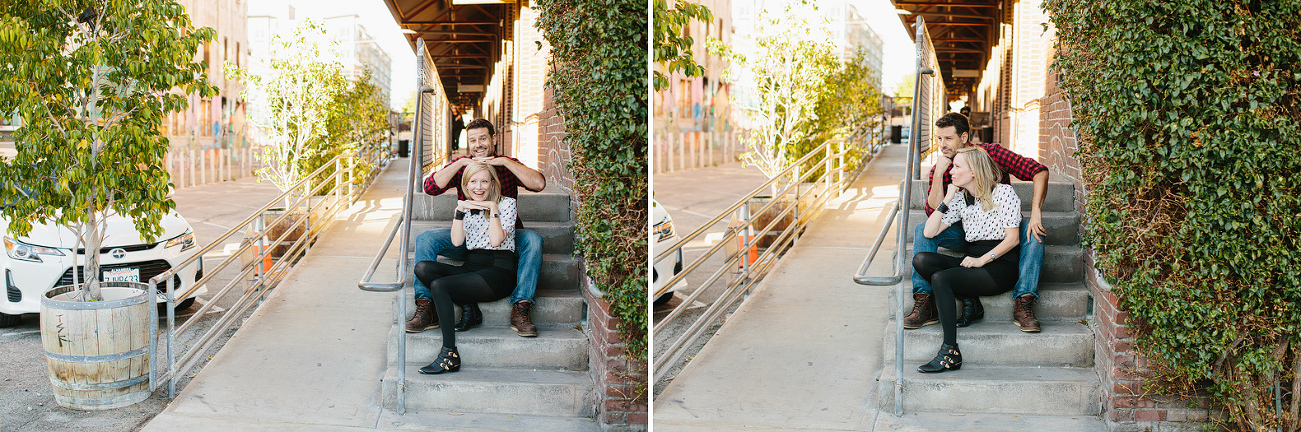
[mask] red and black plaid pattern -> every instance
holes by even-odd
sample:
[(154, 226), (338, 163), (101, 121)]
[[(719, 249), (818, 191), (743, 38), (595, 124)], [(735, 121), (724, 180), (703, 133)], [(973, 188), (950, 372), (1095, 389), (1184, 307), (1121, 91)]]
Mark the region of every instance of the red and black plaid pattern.
[[(1048, 170), (1046, 167), (1033, 159), (1022, 156), (995, 143), (971, 143), (984, 148), (996, 164), (1000, 166), (1002, 173), (1001, 183), (1010, 184), (1010, 176), (1014, 176), (1021, 180), (1026, 181), (1032, 180), (1037, 173)], [(943, 174), (942, 185), (945, 190), (952, 181), (950, 172), (952, 164)], [(932, 167), (927, 180), (928, 185), (933, 184), (934, 167)], [(928, 216), (934, 211), (927, 201), (925, 208), (925, 212)]]
[[(496, 173), (501, 185), (501, 196), (518, 199), (518, 189), (524, 187), (527, 189), (517, 177), (507, 168), (502, 166), (495, 166)], [(457, 188), (457, 200), (466, 200), (467, 198), (458, 186), (462, 183), (462, 174), (459, 170), (451, 179), (445, 187), (439, 187), (431, 174), (425, 178), (423, 187), (426, 194), (435, 196), (440, 195), (453, 188)], [(465, 158), (469, 158), (469, 156), (463, 156), (448, 162), (445, 167), (450, 165), (460, 159)], [(516, 162), (520, 161), (517, 159), (507, 157)]]

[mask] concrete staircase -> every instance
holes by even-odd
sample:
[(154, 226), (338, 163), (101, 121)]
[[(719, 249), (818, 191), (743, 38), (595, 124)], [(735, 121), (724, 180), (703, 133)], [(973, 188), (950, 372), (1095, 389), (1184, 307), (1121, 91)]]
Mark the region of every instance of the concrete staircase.
[[(1083, 256), (1077, 240), (1080, 218), (1073, 206), (1073, 184), (1050, 183), (1048, 198), (1043, 207), (1045, 227), (1048, 231), (1036, 313), (1042, 324), (1042, 333), (1023, 333), (1010, 321), (1013, 304), (1011, 293), (981, 298), (985, 311), (985, 318), (969, 327), (958, 329), (958, 340), (964, 359), (962, 370), (936, 374), (921, 374), (915, 368), (933, 358), (942, 340), (942, 332), (939, 324), (905, 331), (903, 409), (909, 413), (951, 413), (1077, 416), (1083, 424), (1096, 423), (1091, 417), (1099, 413), (1098, 378), (1093, 368), (1094, 336), (1084, 321), (1091, 308), (1089, 292), (1083, 281)], [(884, 342), (884, 365), (878, 391), (880, 410), (892, 413), (895, 401), (895, 352), (897, 296), (899, 285), (891, 290), (890, 319)], [(912, 226), (925, 220), (923, 208), (927, 186), (924, 182), (915, 182), (911, 203), (907, 258), (912, 256)], [(1032, 183), (1013, 183), (1028, 217), (1031, 201)], [(911, 288), (910, 273), (901, 284)], [(906, 305), (911, 310), (912, 298), (907, 298)]]
[[(577, 260), (572, 257), (574, 226), (570, 216), (570, 198), (567, 194), (545, 191), (541, 193), (520, 192), (519, 207), (526, 228), (537, 232), (544, 238), (543, 263), (532, 315), (539, 333), (537, 338), (522, 338), (509, 328), (509, 299), (479, 304), (484, 316), (484, 325), (457, 334), (457, 343), (463, 362), (460, 372), (437, 375), (419, 375), (418, 369), (436, 359), (442, 340), (440, 328), (407, 335), (407, 364), (398, 365), (398, 340), (407, 317), (398, 316), (398, 301), (408, 301), (408, 314), (414, 313), (414, 301), (409, 294), (394, 297), (394, 324), (389, 333), (388, 356), (389, 367), (383, 379), (384, 407), (397, 409), (398, 367), (406, 368), (406, 409), (411, 415), (438, 418), (456, 417), (456, 425), (476, 429), (517, 430), (519, 425), (546, 424), (561, 430), (599, 430), (595, 422), (594, 387), (589, 370), (589, 341), (580, 326), (585, 317), (585, 304), (578, 290), (581, 272)], [(429, 229), (450, 227), (456, 196), (450, 193), (435, 197), (417, 193), (413, 206), (412, 236)], [(408, 246), (408, 268), (412, 268), (414, 246)]]

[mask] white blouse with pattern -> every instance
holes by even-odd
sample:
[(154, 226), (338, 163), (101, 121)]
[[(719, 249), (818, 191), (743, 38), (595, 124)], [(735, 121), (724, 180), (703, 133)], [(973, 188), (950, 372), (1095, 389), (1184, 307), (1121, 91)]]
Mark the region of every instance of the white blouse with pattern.
[(462, 222), (466, 237), (464, 244), (467, 249), (504, 250), (515, 251), (515, 227), (517, 216), (516, 200), (508, 197), (502, 197), (497, 206), (500, 216), (500, 222), (506, 237), (499, 246), (492, 247), (489, 236), (490, 216), (486, 210), (476, 212), (466, 211)]
[(992, 199), (996, 206), (985, 212), (979, 201), (972, 198), (974, 204), (968, 205), (966, 191), (961, 191), (948, 203), (949, 211), (944, 214), (941, 221), (946, 225), (951, 226), (960, 220), (963, 224), (966, 242), (971, 242), (983, 240), (1003, 240), (1006, 235), (1005, 228), (1019, 228), (1022, 219), (1021, 210), (1021, 202), (1011, 185), (999, 183), (994, 188)]

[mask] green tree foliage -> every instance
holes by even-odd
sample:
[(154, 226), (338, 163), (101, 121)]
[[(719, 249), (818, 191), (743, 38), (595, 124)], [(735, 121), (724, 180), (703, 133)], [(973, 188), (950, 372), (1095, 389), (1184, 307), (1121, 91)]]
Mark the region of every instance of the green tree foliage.
[(576, 249), (583, 255), (588, 272), (619, 321), (626, 353), (634, 368), (640, 368), (644, 377), (647, 347), (647, 269), (648, 207), (647, 176), (648, 92), (646, 55), (647, 41), (645, 3), (635, 0), (547, 0), (537, 3), (541, 10), (538, 25), (552, 46), (552, 71), (547, 85), (554, 90), (556, 107), (565, 120), (566, 141), (574, 156), (569, 168), (574, 177), (574, 192), (579, 203)]
[[(755, 55), (747, 56), (722, 46), (711, 47), (731, 61), (735, 69), (727, 74), (729, 79), (753, 79), (755, 106), (740, 106), (754, 122), (755, 127), (744, 142), (752, 150), (741, 156), (744, 162), (756, 166), (770, 178), (775, 176), (823, 142), (815, 142), (821, 136), (830, 136), (833, 132), (822, 127), (840, 128), (844, 113), (834, 96), (838, 90), (833, 85), (846, 83), (837, 81), (843, 67), (834, 52), (835, 47), (824, 23), (812, 23), (805, 17), (819, 16), (816, 6), (806, 0), (785, 3), (782, 10), (775, 13), (765, 9), (759, 14)], [(833, 117), (824, 120), (819, 117), (822, 113)]]
[[(181, 5), (169, 0), (107, 1), (51, 0), (39, 2), (6, 2), (0, 8), (0, 113), (18, 113), (24, 124), (14, 135), (18, 154), (13, 159), (0, 161), (0, 199), (11, 205), (3, 209), (11, 235), (27, 235), (34, 224), (53, 222), (77, 231), (87, 250), (98, 250), (104, 238), (105, 221), (110, 211), (131, 218), (147, 242), (161, 234), (161, 218), (176, 206), (166, 195), (170, 179), (162, 163), (170, 144), (158, 131), (165, 114), (187, 108), (185, 94), (216, 95), (216, 88), (207, 84), (203, 63), (193, 61), (199, 46), (215, 37), (211, 28), (194, 28)], [(83, 291), (86, 298), (99, 300), (98, 277), (88, 277)], [(86, 273), (98, 276), (99, 254), (87, 254)]]
[(227, 78), (239, 80), (247, 86), (245, 94), (252, 108), (250, 122), (262, 128), (268, 135), (270, 147), (259, 156), (266, 166), (257, 174), (283, 190), (288, 189), (337, 155), (350, 153), (371, 142), (381, 129), (387, 129), (387, 111), (380, 102), (377, 90), (368, 80), (351, 81), (344, 77), (342, 64), (329, 60), (330, 41), (319, 23), (307, 20), (293, 31), (289, 37), (273, 37), (265, 71), (259, 75), (227, 64)]
[(669, 9), (668, 0), (654, 0), (654, 61), (659, 65), (666, 67), (667, 73), (654, 70), (654, 87), (656, 92), (666, 90), (669, 85), (668, 75), (678, 72), (690, 77), (704, 76), (704, 68), (695, 61), (692, 47), (694, 40), (686, 31), (692, 20), (709, 23), (713, 21), (712, 11), (702, 5), (688, 1), (676, 1), (673, 7)]
[[(801, 157), (826, 141), (846, 137), (859, 127), (874, 128), (879, 127), (882, 112), (880, 91), (872, 81), (873, 70), (867, 63), (865, 51), (859, 50), (848, 61), (838, 64), (822, 89), (815, 110), (817, 118), (812, 127), (812, 139), (796, 145), (793, 153)], [(851, 148), (849, 171), (854, 169), (865, 149)], [(819, 174), (815, 171), (814, 178)]]
[[(1163, 391), (1206, 390), (1228, 408), (1230, 428), (1240, 430), (1297, 430), (1300, 425), (1301, 348), (1301, 217), (1301, 89), (1301, 2), (1048, 0), (1044, 6), (1051, 11), (1059, 40), (1057, 65), (1071, 99), (1088, 192), (1086, 240), (1130, 316), (1139, 351), (1155, 360)], [(1274, 391), (1281, 388), (1281, 410), (1275, 410)]]

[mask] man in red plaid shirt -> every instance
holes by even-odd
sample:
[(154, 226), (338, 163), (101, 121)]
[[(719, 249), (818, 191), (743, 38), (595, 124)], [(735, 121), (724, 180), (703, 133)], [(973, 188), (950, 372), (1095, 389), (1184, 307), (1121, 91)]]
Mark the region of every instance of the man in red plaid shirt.
[[(542, 174), (514, 158), (496, 155), (493, 124), (484, 119), (475, 119), (466, 126), (468, 155), (455, 159), (426, 178), (423, 185), (426, 193), (436, 196), (456, 187), (458, 200), (467, 200), (466, 195), (460, 189), (462, 168), (473, 162), (483, 162), (495, 169), (500, 183), (500, 192), (503, 196), (517, 199), (520, 187), (537, 193), (545, 188), (546, 182)], [(537, 328), (531, 321), (530, 310), (534, 299), (542, 261), (542, 237), (537, 232), (523, 229), (522, 221), (516, 218), (517, 286), (511, 296), (510, 326), (521, 337), (537, 337)], [(447, 254), (455, 257), (465, 253), (464, 246), (452, 246), (449, 228), (435, 228), (419, 234), (414, 241), (415, 262), (436, 260), (438, 254)], [(414, 285), (417, 308), (415, 315), (406, 325), (406, 332), (415, 333), (438, 327), (437, 315), (432, 306), (430, 289), (416, 278)], [(467, 328), (471, 325), (466, 318)]]
[[(935, 133), (941, 154), (928, 176), (929, 190), (924, 211), (928, 217), (942, 202), (951, 180), (950, 169), (956, 150), (971, 145), (976, 145), (985, 149), (1002, 171), (1001, 183), (1010, 183), (1011, 175), (1023, 180), (1032, 180), (1034, 184), (1030, 217), (1022, 220), (1021, 227), (1019, 278), (1013, 292), (1014, 300), (1013, 321), (1023, 332), (1040, 332), (1040, 324), (1033, 312), (1033, 306), (1038, 296), (1038, 283), (1043, 261), (1043, 237), (1046, 233), (1042, 223), (1042, 205), (1046, 197), (1049, 173), (1046, 167), (1034, 160), (1017, 154), (997, 144), (991, 143), (974, 144), (969, 142), (969, 126), (967, 117), (957, 113), (948, 113), (935, 122)], [(931, 284), (914, 271), (912, 279), (915, 303), (912, 311), (904, 320), (904, 328), (913, 329), (939, 322)], [(925, 222), (916, 225), (914, 239), (914, 252), (936, 252), (939, 246), (956, 251), (966, 251), (965, 235), (961, 223), (954, 224), (933, 238), (926, 238), (923, 234)], [(968, 324), (983, 317), (983, 309), (977, 300), (972, 317), (962, 317), (959, 325)]]

